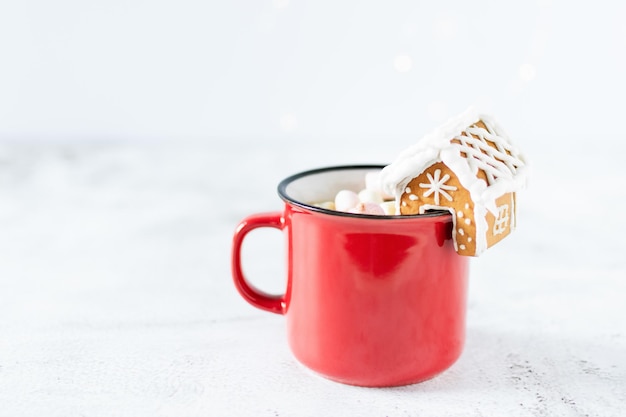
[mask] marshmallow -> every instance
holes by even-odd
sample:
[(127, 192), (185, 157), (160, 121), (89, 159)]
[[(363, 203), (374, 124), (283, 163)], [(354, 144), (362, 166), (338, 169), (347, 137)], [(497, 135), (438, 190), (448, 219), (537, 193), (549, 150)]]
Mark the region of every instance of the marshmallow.
[(348, 211), (356, 206), (360, 201), (358, 196), (355, 192), (348, 190), (341, 190), (336, 194), (335, 201), (335, 209), (339, 211)]
[(365, 178), (366, 189), (374, 190), (378, 190), (377, 191), (381, 189), (381, 185), (380, 174), (379, 172), (367, 172)]
[(396, 202), (394, 201), (386, 201), (380, 204), (380, 205), (387, 216), (388, 215), (394, 215), (398, 214), (396, 211)]
[(366, 189), (376, 191), (381, 195), (381, 199), (385, 199), (385, 200), (394, 198), (395, 197), (384, 192), (382, 185), (381, 177), (380, 172), (368, 172), (365, 176)]
[(351, 213), (361, 214), (380, 215), (385, 215), (383, 208), (379, 204), (368, 202), (360, 202), (353, 208), (348, 211)]
[(315, 206), (321, 208), (329, 210), (336, 210), (335, 205), (336, 204), (332, 201), (327, 201), (321, 203), (315, 204)]
[(362, 202), (368, 202), (375, 203), (379, 204), (383, 202), (383, 198), (379, 190), (369, 189), (365, 189), (359, 192), (358, 197), (361, 203)]

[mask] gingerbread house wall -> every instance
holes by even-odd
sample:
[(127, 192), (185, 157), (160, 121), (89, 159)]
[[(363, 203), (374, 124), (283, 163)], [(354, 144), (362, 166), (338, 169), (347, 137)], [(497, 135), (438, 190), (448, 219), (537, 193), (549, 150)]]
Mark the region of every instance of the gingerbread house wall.
[[(455, 173), (442, 162), (436, 162), (410, 181), (400, 199), (400, 214), (423, 214), (426, 210), (438, 209), (449, 210), (454, 217), (454, 226), (453, 236), (457, 252), (462, 255), (474, 256), (478, 245), (479, 250), (483, 247), (478, 240), (484, 240), (485, 218), (480, 218), (478, 224), (474, 216), (475, 208), (468, 190), (463, 187)], [(450, 176), (445, 182), (446, 186), (456, 187), (456, 190), (444, 190), (453, 200), (449, 201), (443, 194), (439, 194), (439, 202), (435, 196), (436, 192), (428, 193), (427, 185), (437, 178), (441, 181), (446, 175)], [(481, 235), (477, 239), (477, 230), (482, 230)], [(484, 217), (484, 210), (480, 210), (480, 215)], [(437, 170), (441, 172), (436, 176)]]
[(494, 245), (506, 237), (514, 229), (516, 220), (515, 193), (507, 193), (496, 199), (496, 205), (498, 209), (498, 213), (495, 215), (488, 211), (486, 215), (487, 223), (487, 229), (485, 232), (487, 244), (487, 248)]
[[(456, 250), (460, 255), (471, 256), (476, 256), (505, 238), (514, 229), (516, 220), (515, 193), (507, 193), (496, 199), (497, 214), (492, 213), (483, 206), (474, 203), (468, 190), (463, 187), (454, 172), (442, 162), (436, 162), (410, 181), (400, 199), (400, 213), (405, 214), (423, 214), (426, 210), (440, 209), (449, 210), (454, 217), (454, 227), (453, 236)], [(438, 179), (441, 181), (448, 176), (444, 183), (448, 188), (453, 186), (456, 190), (444, 189), (445, 193), (451, 197), (451, 202), (443, 193), (439, 193), (438, 202), (435, 196), (436, 192), (431, 190), (428, 186)], [(478, 177), (486, 181), (484, 173), (479, 171)]]
[[(496, 244), (509, 235), (515, 226), (516, 218), (515, 192), (510, 192), (502, 195), (495, 199), (495, 205), (498, 213), (492, 213), (485, 209), (483, 213), (486, 223), (483, 230), (483, 239), (484, 245), (480, 247), (475, 255), (479, 255), (482, 251)], [(479, 170), (476, 177), (487, 183), (489, 182), (484, 171)]]

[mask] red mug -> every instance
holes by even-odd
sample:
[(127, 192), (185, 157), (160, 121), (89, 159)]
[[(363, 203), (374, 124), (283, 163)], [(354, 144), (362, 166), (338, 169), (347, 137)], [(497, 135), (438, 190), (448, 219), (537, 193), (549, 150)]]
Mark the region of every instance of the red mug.
[[(340, 189), (361, 190), (366, 173), (382, 169), (382, 166), (341, 166), (312, 170), (288, 177), (278, 185), (278, 194), (285, 203), (284, 211), (252, 215), (244, 219), (235, 230), (232, 251), (232, 273), (235, 286), (246, 301), (258, 308), (285, 316), (289, 345), (296, 359), (310, 369), (330, 379), (352, 385), (381, 387), (411, 384), (431, 378), (450, 367), (460, 355), (464, 344), (468, 267), (468, 258), (456, 254), (452, 240), (452, 216), (447, 212), (434, 212), (421, 215), (397, 216), (380, 216), (339, 212), (316, 207), (315, 203), (333, 200)], [(248, 232), (261, 227), (282, 229), (286, 238), (287, 266), (287, 285), (283, 295), (270, 295), (251, 285), (243, 274), (241, 264), (241, 246)]]

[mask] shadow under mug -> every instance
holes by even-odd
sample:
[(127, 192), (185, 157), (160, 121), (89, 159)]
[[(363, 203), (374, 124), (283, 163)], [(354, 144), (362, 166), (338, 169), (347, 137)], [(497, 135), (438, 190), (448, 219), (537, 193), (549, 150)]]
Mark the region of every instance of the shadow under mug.
[[(240, 222), (234, 234), (232, 252), (232, 273), (235, 286), (246, 301), (258, 308), (286, 316), (288, 343), (296, 359), (313, 371), (335, 381), (360, 386), (393, 386), (411, 384), (431, 378), (451, 366), (460, 355), (464, 344), (468, 267), (468, 259), (455, 253), (452, 241), (452, 218), (449, 212), (435, 212), (411, 216), (379, 216), (345, 213), (314, 207), (315, 203), (333, 200), (340, 189), (363, 189), (366, 172), (381, 170), (382, 165), (328, 167), (304, 172), (286, 178), (278, 185), (278, 194), (285, 203), (284, 211), (251, 215)], [(241, 263), (241, 246), (248, 232), (261, 227), (270, 227), (282, 230), (286, 239), (287, 281), (284, 295), (270, 295), (252, 286), (243, 273)]]

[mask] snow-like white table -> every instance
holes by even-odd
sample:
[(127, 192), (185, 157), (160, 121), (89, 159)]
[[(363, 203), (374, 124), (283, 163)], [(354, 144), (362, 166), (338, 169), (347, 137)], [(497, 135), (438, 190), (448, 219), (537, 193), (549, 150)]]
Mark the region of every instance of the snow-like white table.
[[(535, 165), (530, 187), (520, 198), (518, 231), (471, 263), (471, 272), (466, 347), (460, 360), (448, 371), (428, 382), (399, 388), (371, 389), (336, 384), (313, 374), (294, 361), (287, 347), (283, 317), (255, 310), (239, 297), (231, 282), (229, 264), (231, 235), (237, 222), (247, 214), (282, 208), (274, 187), (285, 176), (308, 168), (347, 163), (388, 162), (407, 142), (374, 141), (361, 147), (278, 140), (269, 146), (257, 141), (126, 143), (0, 143), (0, 416), (347, 416), (623, 416), (626, 410), (626, 258), (623, 240), (626, 229), (626, 175), (622, 161), (626, 146), (618, 140), (588, 149), (584, 141), (569, 139), (570, 151), (561, 153), (565, 139), (538, 141), (523, 146)], [(284, 282), (282, 237), (278, 231), (259, 231), (251, 235), (244, 252), (250, 279), (267, 290), (280, 291)]]

